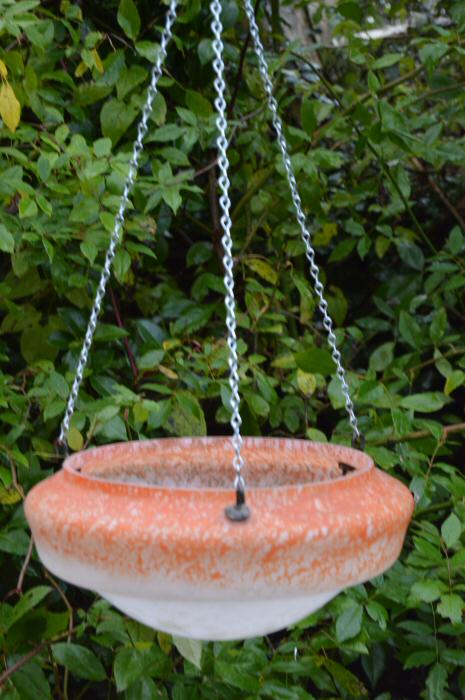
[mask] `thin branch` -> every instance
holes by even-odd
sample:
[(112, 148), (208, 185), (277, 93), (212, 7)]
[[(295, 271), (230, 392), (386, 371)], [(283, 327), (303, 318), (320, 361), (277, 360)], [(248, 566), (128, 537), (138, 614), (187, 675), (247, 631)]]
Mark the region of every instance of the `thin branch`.
[[(413, 373), (426, 367), (436, 363), (439, 359), (436, 357), (431, 357), (422, 362), (410, 368), (406, 368), (406, 372)], [(442, 354), (442, 358), (447, 359), (455, 356), (465, 354), (465, 347), (461, 347), (459, 348), (455, 348)], [(393, 375), (388, 377), (390, 378), (397, 379), (397, 376)]]
[[(378, 446), (393, 443), (404, 442), (419, 439), (426, 437), (431, 437), (431, 432), (427, 430), (419, 430), (415, 431), (412, 431), (400, 437), (392, 435), (370, 442), (371, 446)], [(445, 442), (450, 434), (456, 433), (465, 432), (465, 422), (460, 422), (462, 423), (453, 424), (443, 427), (443, 432), (440, 441)]]
[(12, 675), (26, 664), (33, 658), (39, 654), (52, 644), (66, 638), (70, 633), (73, 634), (77, 631), (77, 626), (70, 631), (70, 630), (42, 642), (31, 650), (3, 672), (0, 676), (0, 688), (2, 688)]
[[(68, 625), (68, 631), (67, 642), (69, 643), (71, 639), (74, 626), (74, 613), (73, 608), (67, 597), (62, 589), (54, 578), (45, 568), (44, 571), (44, 575), (51, 583), (62, 599), (68, 611), (69, 616)], [(66, 700), (68, 700), (69, 669), (65, 667), (63, 685), (63, 695)]]
[(415, 512), (414, 516), (416, 520), (416, 518), (424, 515), (443, 510), (448, 510), (452, 507), (454, 502), (453, 499), (447, 499), (449, 500), (439, 502)]
[[(137, 382), (138, 376), (138, 371), (134, 355), (127, 337), (123, 337), (123, 341), (128, 359), (133, 375), (135, 383)], [(115, 315), (116, 320), (119, 327), (125, 330), (125, 327), (122, 320), (117, 302), (113, 289), (109, 286), (110, 295)]]
[(196, 178), (204, 174), (214, 168), (215, 168), (218, 163), (218, 158), (213, 159), (210, 163), (196, 171), (195, 172), (193, 177)]
[(24, 580), (30, 561), (32, 555), (34, 543), (32, 535), (31, 536), (29, 542), (28, 548), (18, 579), (16, 587), (16, 592), (20, 595), (22, 591)]
[(439, 197), (465, 233), (465, 221), (455, 207), (450, 201), (445, 193), (432, 177), (428, 173), (426, 169), (419, 159), (412, 156), (411, 160), (417, 172), (424, 174), (431, 188)]
[(12, 482), (13, 486), (22, 499), (26, 498), (25, 497), (24, 491), (21, 485), (18, 480), (17, 475), (15, 464), (12, 458), (10, 452), (9, 456), (11, 476), (12, 476)]
[[(243, 71), (246, 54), (250, 41), (251, 36), (249, 30), (242, 46), (237, 73), (235, 78), (233, 91), (231, 99), (227, 109), (227, 114), (228, 120), (232, 118), (242, 80)], [(261, 0), (256, 0), (254, 10), (255, 16), (257, 14)]]

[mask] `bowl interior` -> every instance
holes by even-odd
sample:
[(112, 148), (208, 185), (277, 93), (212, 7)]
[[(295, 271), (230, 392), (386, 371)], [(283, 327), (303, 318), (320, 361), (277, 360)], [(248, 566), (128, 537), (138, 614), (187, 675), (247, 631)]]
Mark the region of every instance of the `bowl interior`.
[[(232, 465), (233, 453), (230, 438), (180, 438), (120, 443), (94, 448), (75, 454), (66, 460), (65, 467), (80, 471), (89, 477), (117, 482), (173, 488), (231, 489), (234, 473)], [(259, 488), (294, 485), (327, 481), (345, 477), (352, 472), (364, 470), (371, 466), (371, 459), (366, 455), (346, 447), (298, 440), (263, 438), (244, 438), (243, 453), (245, 464), (243, 472), (248, 488)]]

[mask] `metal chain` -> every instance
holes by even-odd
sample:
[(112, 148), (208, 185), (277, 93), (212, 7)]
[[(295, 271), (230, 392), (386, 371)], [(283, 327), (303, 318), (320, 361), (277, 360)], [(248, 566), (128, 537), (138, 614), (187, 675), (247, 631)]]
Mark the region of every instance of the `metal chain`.
[(228, 362), (230, 371), (229, 380), (231, 392), (231, 417), (230, 421), (233, 433), (232, 440), (234, 451), (233, 464), (236, 474), (234, 483), (237, 492), (244, 493), (245, 483), (241, 472), (244, 464), (241, 450), (243, 442), (240, 431), (241, 426), (238, 363), (234, 285), (231, 227), (229, 190), (230, 184), (228, 173), (229, 163), (227, 152), (228, 141), (226, 135), (227, 124), (226, 113), (225, 89), (223, 52), (224, 48), (222, 37), (221, 4), (220, 0), (212, 0), (210, 7), (212, 18), (211, 26), (214, 37), (213, 46), (215, 57), (213, 61), (213, 66), (216, 76), (214, 82), (216, 93), (215, 105), (217, 112), (216, 126), (218, 131), (216, 142), (218, 153), (218, 165), (220, 173), (218, 182), (221, 193), (219, 201), (222, 212), (220, 220), (223, 232), (222, 241), (224, 254), (223, 263), (225, 272), (224, 277), (224, 282), (226, 289), (225, 299), (226, 313), (226, 322), (228, 334), (227, 341), (229, 352)]
[(328, 343), (331, 349), (331, 354), (336, 366), (336, 373), (341, 383), (344, 396), (346, 409), (353, 432), (354, 441), (362, 439), (345, 375), (341, 355), (336, 345), (336, 339), (333, 329), (333, 323), (328, 311), (328, 305), (324, 295), (324, 287), (320, 279), (320, 272), (315, 260), (315, 254), (302, 205), (292, 164), (287, 143), (284, 135), (282, 122), (278, 112), (278, 105), (273, 93), (273, 87), (265, 54), (253, 8), (250, 0), (244, 0), (244, 6), (248, 19), (255, 52), (258, 59), (259, 70), (272, 118), (272, 122), (276, 133), (296, 215), (310, 268), (310, 274), (314, 282), (314, 287), (319, 303), (319, 308), (323, 318), (323, 324), (327, 333)]
[(109, 244), (86, 332), (61, 427), (58, 443), (65, 447), (71, 419), (75, 410), (75, 406), (94, 335), (112, 264), (120, 238), (125, 218), (125, 214), (136, 177), (140, 158), (143, 148), (143, 140), (148, 129), (148, 122), (152, 109), (154, 99), (157, 93), (157, 87), (167, 52), (167, 47), (172, 35), (172, 30), (176, 17), (178, 0), (171, 0), (166, 17), (165, 26), (161, 37), (159, 51), (153, 68), (145, 102), (137, 130), (137, 136), (134, 146), (129, 168)]

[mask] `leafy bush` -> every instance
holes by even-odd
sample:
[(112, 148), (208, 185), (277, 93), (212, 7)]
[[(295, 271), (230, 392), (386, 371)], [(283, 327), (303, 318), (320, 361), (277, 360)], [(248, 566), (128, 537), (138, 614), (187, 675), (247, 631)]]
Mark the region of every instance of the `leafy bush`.
[[(462, 2), (442, 2), (428, 14), (423, 3), (319, 2), (311, 18), (312, 46), (284, 45), (277, 0), (259, 9), (265, 44), (276, 51), (272, 63), (275, 86), (328, 296), (330, 309), (369, 452), (381, 467), (405, 481), (417, 497), (415, 515), (401, 560), (386, 574), (346, 592), (290, 631), (243, 643), (205, 644), (199, 661), (199, 646), (146, 629), (115, 611), (104, 601), (52, 578), (32, 553), (21, 504), (25, 491), (59, 467), (54, 446), (129, 159), (165, 7), (160, 3), (128, 0), (78, 3), (1, 0), (0, 111), (3, 120), (0, 151), (1, 380), (0, 387), (0, 521), (2, 696), (11, 700), (58, 698), (206, 698), (349, 698), (457, 700), (465, 687), (464, 565), (463, 530), (465, 483), (461, 466), (465, 369), (464, 225), (465, 119), (464, 66), (465, 9)], [(225, 342), (220, 230), (213, 196), (216, 190), (210, 20), (205, 2), (185, 1), (152, 117), (142, 165), (81, 396), (70, 433), (71, 449), (113, 441), (161, 436), (228, 432), (227, 353)], [(240, 340), (243, 433), (351, 440), (338, 382), (326, 365), (325, 338), (268, 117), (253, 54), (244, 51), (247, 27), (235, 0), (224, 1), (231, 138), (230, 154)], [(388, 39), (368, 39), (364, 31), (414, 20), (417, 26)], [(334, 41), (319, 38), (322, 26)]]

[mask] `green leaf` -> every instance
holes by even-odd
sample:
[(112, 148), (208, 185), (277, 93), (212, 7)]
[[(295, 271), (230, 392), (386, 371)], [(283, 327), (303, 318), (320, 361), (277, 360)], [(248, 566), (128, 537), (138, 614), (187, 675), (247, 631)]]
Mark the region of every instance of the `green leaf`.
[(325, 375), (329, 375), (335, 373), (335, 364), (329, 351), (319, 348), (310, 348), (310, 349), (300, 352), (295, 355), (295, 360), (298, 368), (308, 373), (317, 373)]
[(257, 693), (260, 689), (260, 681), (249, 667), (238, 664), (227, 663), (220, 660), (215, 660), (215, 675), (227, 684), (246, 692), (251, 693)]
[(146, 80), (147, 76), (147, 71), (139, 66), (135, 65), (128, 69), (124, 69), (117, 84), (117, 98), (120, 100), (124, 100), (126, 96), (132, 92), (138, 85)]
[(275, 269), (272, 268), (269, 263), (258, 258), (253, 258), (249, 257), (245, 259), (246, 265), (264, 279), (274, 285), (277, 284), (278, 278), (278, 274)]
[(317, 124), (317, 120), (315, 112), (314, 102), (309, 100), (303, 100), (300, 113), (302, 126), (306, 133), (311, 137), (316, 128)]
[(126, 689), (134, 683), (138, 681), (142, 682), (146, 674), (159, 664), (165, 662), (166, 657), (157, 646), (153, 646), (148, 649), (128, 648), (120, 649), (117, 653), (114, 662), (114, 675), (117, 689), (119, 692)]
[(445, 696), (444, 693), (447, 682), (447, 671), (441, 664), (437, 663), (431, 668), (426, 681), (426, 685), (428, 689), (428, 700), (445, 700)]
[(347, 1), (338, 4), (337, 9), (340, 14), (344, 17), (353, 21), (359, 24), (363, 18), (363, 10), (357, 2)]
[(133, 0), (120, 0), (117, 15), (117, 19), (118, 23), (128, 37), (133, 40), (136, 39), (140, 31), (141, 22), (138, 10)]
[(368, 693), (362, 682), (350, 671), (340, 664), (326, 656), (322, 658), (322, 665), (326, 668), (337, 683), (348, 693), (356, 698), (367, 697)]
[(36, 202), (28, 197), (22, 197), (19, 203), (19, 217), (22, 219), (34, 217), (37, 215), (38, 210)]
[(400, 401), (400, 405), (405, 408), (412, 409), (418, 412), (428, 413), (431, 412), (435, 412), (441, 409), (449, 401), (447, 397), (438, 392), (426, 392), (421, 394), (413, 394), (404, 398)]
[(444, 617), (450, 619), (452, 623), (460, 623), (462, 619), (462, 614), (464, 603), (462, 597), (456, 594), (446, 594), (441, 597), (441, 600), (437, 607), (438, 613)]
[(186, 103), (188, 108), (197, 116), (203, 119), (208, 119), (212, 115), (213, 111), (212, 107), (210, 103), (204, 96), (199, 93), (192, 90), (186, 90)]
[(15, 242), (12, 234), (8, 231), (4, 225), (0, 223), (0, 251), (8, 253), (13, 253), (15, 246)]
[(128, 105), (113, 97), (104, 104), (100, 113), (100, 119), (102, 132), (104, 136), (111, 139), (113, 146), (117, 143), (126, 132), (136, 117), (137, 115), (137, 109), (132, 103)]
[(94, 338), (95, 342), (99, 342), (106, 343), (126, 337), (128, 334), (127, 330), (118, 326), (108, 324), (104, 323), (99, 323), (97, 326)]
[(404, 669), (407, 670), (414, 668), (417, 668), (421, 666), (428, 666), (436, 660), (436, 651), (433, 649), (423, 649), (415, 651), (409, 654), (404, 663)]
[(455, 666), (460, 666), (465, 667), (465, 650), (461, 649), (446, 648), (441, 651), (441, 659), (447, 663), (451, 663)]
[(415, 270), (421, 271), (424, 267), (424, 256), (421, 248), (411, 241), (400, 241), (397, 246), (400, 258), (408, 266)]
[(50, 159), (46, 155), (42, 153), (38, 159), (37, 163), (37, 167), (38, 173), (42, 181), (46, 182), (51, 172), (51, 163)]
[(89, 649), (83, 646), (77, 644), (64, 642), (52, 645), (53, 656), (58, 663), (64, 666), (76, 676), (85, 679), (95, 681), (103, 681), (106, 677), (106, 673), (102, 664), (95, 654)]
[(413, 598), (423, 602), (430, 603), (438, 599), (444, 590), (444, 585), (442, 582), (435, 580), (425, 580), (421, 581), (417, 581), (412, 587), (411, 594)]
[(116, 278), (120, 284), (124, 284), (127, 280), (127, 277), (131, 267), (131, 257), (127, 251), (122, 249), (118, 249), (116, 253), (113, 264), (114, 273)]
[(46, 677), (42, 669), (36, 661), (31, 661), (15, 672), (12, 676), (12, 681), (19, 694), (21, 700), (50, 700), (52, 696)]
[(14, 607), (6, 629), (10, 628), (47, 596), (51, 589), (50, 586), (46, 586), (42, 585), (28, 590)]
[(188, 267), (199, 265), (201, 265), (210, 259), (212, 255), (213, 249), (213, 245), (209, 242), (204, 241), (200, 241), (195, 243), (190, 247), (186, 257), (186, 262)]
[(71, 426), (68, 433), (67, 440), (69, 446), (73, 451), (77, 451), (81, 450), (84, 444), (84, 439), (82, 434), (75, 426)]
[(142, 676), (138, 681), (132, 684), (127, 688), (124, 696), (125, 700), (153, 700), (166, 697), (160, 693), (154, 681), (148, 676)]
[(384, 630), (387, 628), (388, 616), (387, 610), (381, 604), (376, 601), (371, 601), (366, 604), (365, 608), (367, 613), (371, 619), (378, 623), (381, 629)]
[(178, 391), (175, 396), (172, 411), (168, 418), (166, 427), (172, 432), (177, 435), (184, 436), (205, 436), (207, 433), (205, 417), (201, 406), (197, 398), (189, 392), (185, 391)]
[(461, 523), (459, 519), (455, 514), (456, 513), (451, 513), (447, 519), (443, 522), (441, 529), (441, 535), (447, 547), (450, 548), (456, 544), (459, 540), (461, 535), (462, 529)]
[(0, 532), (0, 551), (20, 556), (25, 556), (28, 550), (29, 544), (29, 538), (24, 530), (17, 529), (13, 529), (6, 532)]
[(401, 310), (399, 321), (399, 330), (401, 335), (405, 342), (412, 346), (414, 348), (420, 348), (423, 343), (423, 333), (419, 325), (407, 312)]
[(442, 57), (447, 53), (448, 49), (447, 44), (441, 41), (435, 41), (433, 42), (424, 44), (419, 50), (419, 55), (420, 59), (425, 65), (430, 72), (432, 72)]
[(163, 142), (167, 142), (172, 141), (177, 139), (185, 133), (181, 127), (176, 124), (167, 124), (156, 129), (152, 137), (154, 141)]
[(430, 330), (429, 330), (431, 339), (435, 344), (439, 343), (445, 334), (447, 327), (448, 323), (446, 310), (442, 308), (436, 311), (430, 326)]
[(180, 194), (180, 189), (179, 185), (174, 185), (170, 187), (163, 187), (162, 191), (162, 195), (163, 199), (166, 203), (172, 210), (175, 214), (177, 212), (182, 203), (182, 198)]
[(197, 48), (197, 52), (201, 65), (203, 66), (211, 63), (214, 57), (213, 44), (212, 39), (206, 38), (200, 41)]
[(264, 417), (268, 416), (270, 409), (269, 405), (265, 399), (258, 394), (248, 392), (245, 396), (248, 404), (253, 414), (258, 417)]
[(459, 254), (464, 244), (465, 240), (464, 235), (459, 227), (455, 226), (450, 232), (446, 246), (449, 251), (454, 255)]
[(465, 382), (465, 373), (461, 370), (453, 370), (449, 375), (446, 380), (444, 389), (444, 393), (448, 396)]
[(202, 646), (202, 642), (198, 640), (188, 639), (182, 637), (172, 636), (173, 642), (181, 655), (187, 660), (199, 669), (201, 668)]
[(165, 355), (164, 350), (156, 349), (148, 352), (143, 355), (138, 362), (139, 369), (144, 370), (151, 370), (155, 368), (162, 362)]
[(388, 368), (391, 364), (393, 360), (393, 355), (394, 343), (391, 341), (385, 343), (380, 346), (371, 354), (369, 362), (369, 367), (376, 371), (381, 372)]
[(399, 53), (386, 53), (378, 59), (374, 61), (372, 65), (372, 69), (375, 70), (384, 69), (392, 66), (398, 63), (402, 58), (403, 54)]
[(317, 385), (316, 378), (314, 374), (308, 373), (298, 368), (296, 379), (298, 388), (304, 395), (309, 396), (315, 392)]
[(361, 630), (363, 614), (363, 609), (361, 605), (353, 603), (350, 607), (346, 608), (338, 617), (336, 621), (336, 639), (341, 643), (353, 638), (359, 634)]

